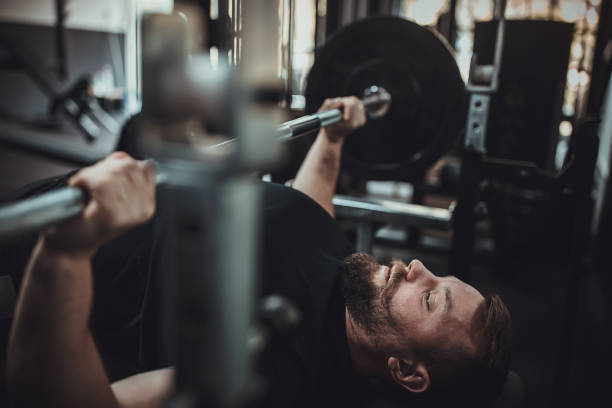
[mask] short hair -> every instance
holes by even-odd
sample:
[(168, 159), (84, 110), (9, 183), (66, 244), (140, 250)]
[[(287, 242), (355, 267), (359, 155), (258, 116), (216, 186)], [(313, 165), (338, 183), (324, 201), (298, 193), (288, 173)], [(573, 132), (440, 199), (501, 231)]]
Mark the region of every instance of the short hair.
[(466, 350), (456, 347), (450, 348), (441, 348), (436, 344), (424, 351), (423, 357), (427, 363), (431, 382), (430, 390), (423, 395), (430, 394), (425, 398), (438, 400), (442, 403), (461, 400), (468, 402), (473, 406), (488, 406), (501, 394), (510, 366), (512, 342), (512, 320), (509, 310), (498, 295), (488, 295), (478, 307), (470, 325), (470, 333), (477, 350), (475, 354)]
[(498, 295), (489, 295), (477, 312), (474, 323), (477, 327), (480, 323), (484, 323), (482, 327), (481, 346), (482, 356), (479, 360), (484, 370), (485, 375), (490, 378), (493, 391), (497, 393), (501, 392), (509, 370), (512, 351), (512, 321), (510, 313), (507, 307)]

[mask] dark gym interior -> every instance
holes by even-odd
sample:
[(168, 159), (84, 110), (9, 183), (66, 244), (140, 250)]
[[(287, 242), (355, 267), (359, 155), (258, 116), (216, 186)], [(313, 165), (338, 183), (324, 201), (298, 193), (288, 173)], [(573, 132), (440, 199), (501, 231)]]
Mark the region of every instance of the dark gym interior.
[[(13, 205), (20, 187), (91, 165), (116, 150), (132, 151), (131, 133), (149, 131), (142, 115), (163, 116), (163, 129), (150, 132), (173, 143), (175, 134), (191, 141), (205, 134), (216, 143), (248, 126), (272, 132), (276, 124), (316, 113), (325, 98), (354, 95), (365, 100), (363, 90), (375, 85), (373, 106), (385, 106), (385, 91), (390, 92), (390, 108), (346, 139), (334, 201), (337, 220), (357, 252), (372, 252), (379, 262), (419, 259), (436, 275), (454, 275), (485, 294), (498, 292), (511, 312), (513, 348), (510, 373), (495, 407), (609, 406), (612, 359), (612, 206), (610, 170), (612, 147), (612, 1), (600, 0), (273, 0), (258, 8), (251, 0), (149, 1), (39, 0), (24, 2), (9, 0), (0, 5), (0, 206)], [(323, 122), (283, 146), (282, 157), (244, 143), (254, 151), (243, 158), (257, 178), (289, 186)], [(8, 344), (23, 271), (15, 271), (14, 263), (3, 260), (0, 266), (0, 406), (12, 406), (6, 375)], [(212, 67), (182, 95), (163, 83), (165, 63), (181, 53), (183, 46), (203, 49)], [(159, 365), (166, 357), (134, 355), (130, 350), (100, 350), (111, 382)], [(243, 97), (223, 74), (232, 67), (251, 90), (245, 100), (264, 107), (249, 111), (225, 108)], [(258, 25), (274, 27), (276, 42), (263, 48), (243, 32)], [(0, 257), (14, 256), (14, 240), (7, 224), (0, 226)], [(35, 241), (40, 226), (18, 239)], [(172, 406), (202, 406), (177, 399)], [(7, 211), (0, 207), (0, 221), (5, 224)], [(195, 26), (183, 30), (182, 19)], [(263, 115), (272, 122), (258, 123)], [(198, 116), (207, 116), (203, 126)]]

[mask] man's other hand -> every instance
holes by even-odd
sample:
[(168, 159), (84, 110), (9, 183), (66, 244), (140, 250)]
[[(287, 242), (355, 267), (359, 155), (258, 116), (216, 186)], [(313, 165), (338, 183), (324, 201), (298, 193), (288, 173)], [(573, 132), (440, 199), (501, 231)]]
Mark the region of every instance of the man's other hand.
[(366, 123), (366, 115), (364, 106), (358, 98), (354, 96), (326, 99), (319, 109), (319, 112), (334, 109), (340, 109), (342, 113), (342, 121), (325, 127), (323, 131), (331, 142), (339, 141), (352, 132)]
[(86, 190), (90, 201), (78, 218), (67, 223), (51, 228), (43, 233), (44, 248), (75, 254), (92, 255), (104, 243), (130, 228), (149, 220), (155, 212), (155, 168), (152, 162), (135, 160), (124, 152), (115, 152), (93, 166), (82, 169), (67, 182), (69, 186)]

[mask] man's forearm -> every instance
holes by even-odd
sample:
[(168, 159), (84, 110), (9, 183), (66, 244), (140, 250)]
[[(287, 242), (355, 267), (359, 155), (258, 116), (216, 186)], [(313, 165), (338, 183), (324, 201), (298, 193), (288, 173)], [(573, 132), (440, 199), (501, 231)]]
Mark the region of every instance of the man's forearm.
[(334, 213), (333, 198), (336, 187), (339, 172), (341, 155), (343, 142), (343, 138), (332, 142), (325, 134), (326, 130), (322, 129), (319, 133), (300, 168), (293, 184), (294, 188), (301, 191), (309, 196), (320, 205), (334, 218)]
[(16, 406), (117, 407), (88, 327), (88, 321), (92, 298), (92, 276), (89, 256), (84, 254), (70, 254), (49, 250), (40, 239), (34, 250), (26, 271), (11, 332), (8, 357), (7, 377)]

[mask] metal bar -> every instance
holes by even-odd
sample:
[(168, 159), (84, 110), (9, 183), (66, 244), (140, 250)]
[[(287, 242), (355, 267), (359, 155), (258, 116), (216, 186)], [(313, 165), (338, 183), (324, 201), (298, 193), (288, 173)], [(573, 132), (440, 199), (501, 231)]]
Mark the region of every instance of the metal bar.
[(495, 50), (493, 66), (494, 66), (494, 73), (492, 78), (491, 87), (494, 93), (497, 91), (498, 87), (499, 72), (501, 68), (503, 50), (505, 33), (505, 18), (506, 0), (498, 0), (496, 3), (496, 8), (495, 12), (498, 23), (497, 30)]
[(57, 19), (55, 28), (56, 42), (56, 50), (58, 70), (59, 78), (63, 81), (68, 78), (66, 58), (66, 50), (65, 27), (65, 0), (56, 0), (56, 15)]
[(39, 231), (45, 228), (68, 220), (81, 213), (85, 206), (87, 201), (86, 195), (83, 190), (76, 188), (63, 188), (22, 201), (18, 203), (0, 208), (0, 242), (10, 238), (15, 238), (25, 236)]
[[(79, 215), (84, 209), (88, 202), (87, 194), (81, 188), (65, 187), (14, 203), (0, 207), (0, 242), (6, 242), (35, 233), (51, 226), (65, 222)], [(158, 185), (166, 183), (166, 177), (164, 173), (159, 173), (156, 180)]]
[[(5, 241), (41, 230), (45, 228), (68, 220), (79, 214), (85, 207), (87, 203), (83, 192), (79, 189), (67, 187), (0, 208), (0, 241)], [(341, 110), (334, 109), (305, 116), (282, 124), (277, 130), (280, 141), (292, 140), (311, 133), (331, 124), (338, 122), (342, 119)], [(369, 94), (361, 102), (376, 115), (381, 106), (388, 108), (390, 101), (390, 96), (384, 89), (376, 87), (376, 93)], [(209, 149), (215, 149), (222, 148), (237, 142), (237, 137), (209, 147)], [(166, 177), (161, 171), (157, 177), (157, 184), (165, 183)]]
[(451, 0), (449, 8), (449, 26), (448, 39), (449, 43), (454, 50), (456, 50), (456, 46), (457, 28), (456, 20), (457, 0)]
[[(296, 139), (303, 136), (308, 135), (322, 128), (338, 122), (342, 120), (342, 112), (338, 109), (332, 109), (301, 117), (281, 124), (277, 129), (277, 133), (282, 142)], [(361, 101), (370, 118), (381, 118), (389, 109), (392, 102), (390, 94), (384, 88), (373, 85), (364, 91), (364, 95)], [(207, 147), (212, 150), (224, 148), (236, 143), (237, 139), (232, 139)]]
[(383, 222), (394, 223), (400, 225), (432, 228), (442, 230), (450, 230), (453, 212), (449, 209), (435, 208), (421, 205), (411, 204), (389, 200), (368, 199), (341, 195), (336, 195), (333, 200), (336, 214), (339, 218), (350, 218), (357, 219), (361, 221), (367, 220), (377, 222)]
[(485, 139), (486, 135), (490, 101), (490, 95), (475, 93), (470, 96), (470, 105), (468, 113), (466, 135), (464, 145), (466, 149), (475, 151), (485, 154)]
[(478, 65), (477, 55), (473, 55), (470, 68), (470, 75), (468, 81), (467, 87), (468, 92), (475, 93), (491, 94), (497, 92), (498, 88), (499, 75), (501, 67), (503, 52), (505, 32), (505, 14), (506, 0), (497, 0), (495, 3), (495, 16), (497, 23), (497, 28), (493, 61), (491, 65)]
[(294, 76), (293, 69), (293, 46), (295, 14), (295, 0), (288, 0), (289, 14), (289, 19), (288, 36), (286, 61), (287, 65), (286, 67), (287, 71), (285, 103), (287, 108), (291, 108), (293, 92), (293, 80)]
[(495, 5), (495, 15), (498, 22), (495, 45), (494, 59), (492, 66), (477, 66), (477, 59), (473, 57), (470, 72), (470, 77), (466, 88), (470, 95), (470, 105), (468, 110), (467, 127), (462, 157), (458, 202), (453, 223), (454, 232), (451, 250), (450, 265), (451, 273), (463, 280), (469, 282), (472, 261), (476, 219), (475, 208), (479, 201), (481, 180), (483, 179), (483, 159), (486, 153), (486, 134), (491, 94), (498, 91), (498, 79), (501, 66), (505, 31), (505, 16), (506, 0), (496, 0)]

